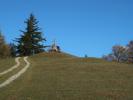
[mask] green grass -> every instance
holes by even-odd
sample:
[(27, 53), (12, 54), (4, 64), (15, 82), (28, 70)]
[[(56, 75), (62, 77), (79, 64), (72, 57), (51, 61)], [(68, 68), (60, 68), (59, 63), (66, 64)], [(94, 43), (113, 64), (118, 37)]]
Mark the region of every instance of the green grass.
[[(22, 59), (18, 60), (21, 62), (20, 66), (12, 71), (4, 75), (0, 76), (0, 84), (4, 81), (6, 80), (11, 76), (15, 74), (21, 70), (25, 65), (24, 60)], [(8, 67), (6, 67), (7, 69), (13, 66), (8, 65)], [(13, 60), (12, 58), (11, 62)], [(6, 63), (5, 65), (7, 66)], [(4, 69), (6, 70), (5, 67)], [(15, 63), (14, 64), (15, 66)], [(1, 65), (1, 67), (2, 67), (2, 66)], [(2, 72), (2, 71), (1, 70), (1, 72)]]
[(9, 68), (15, 64), (15, 62), (13, 58), (8, 58), (4, 59), (0, 59), (0, 72), (1, 72)]
[(133, 100), (133, 65), (129, 64), (118, 63), (112, 62), (107, 62), (103, 60), (94, 58), (77, 58), (73, 56), (66, 54), (50, 53), (52, 54), (45, 53), (41, 54), (40, 54), (30, 57), (29, 60), (31, 63), (31, 67), (18, 79), (6, 87), (0, 89), (0, 100)]

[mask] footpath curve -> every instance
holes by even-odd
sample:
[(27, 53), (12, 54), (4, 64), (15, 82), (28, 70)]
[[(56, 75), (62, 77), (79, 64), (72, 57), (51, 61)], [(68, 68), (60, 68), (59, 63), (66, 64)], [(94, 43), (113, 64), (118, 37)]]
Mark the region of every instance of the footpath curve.
[(26, 70), (30, 67), (30, 63), (27, 61), (28, 57), (25, 57), (23, 58), (26, 64), (26, 66), (21, 70), (17, 73), (7, 79), (7, 80), (0, 84), (0, 88), (4, 87), (8, 85), (12, 82), (18, 78), (25, 72), (26, 72)]
[(17, 68), (18, 68), (19, 65), (20, 67), (20, 62), (19, 61), (20, 57), (16, 57), (18, 58), (15, 58), (16, 65), (15, 65), (12, 67), (2, 72), (0, 72), (0, 76), (4, 75), (12, 71)]

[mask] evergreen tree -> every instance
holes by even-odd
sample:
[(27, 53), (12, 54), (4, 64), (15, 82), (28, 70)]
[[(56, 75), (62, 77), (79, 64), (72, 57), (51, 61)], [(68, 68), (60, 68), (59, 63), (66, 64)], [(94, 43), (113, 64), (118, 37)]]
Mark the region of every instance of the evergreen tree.
[(25, 55), (23, 56), (27, 55), (31, 55), (42, 52), (44, 51), (44, 47), (42, 43), (44, 42), (42, 41), (46, 41), (46, 39), (42, 37), (42, 32), (38, 31), (41, 29), (38, 27), (38, 22), (34, 15), (32, 13), (29, 18), (25, 21), (26, 25), (26, 30), (24, 31), (20, 31), (23, 32), (23, 36), (22, 34), (21, 37), (17, 39), (18, 44), (17, 47), (17, 52), (21, 55)]
[(16, 57), (17, 55), (17, 49), (15, 44), (14, 43), (10, 43), (10, 49), (11, 55), (12, 57)]

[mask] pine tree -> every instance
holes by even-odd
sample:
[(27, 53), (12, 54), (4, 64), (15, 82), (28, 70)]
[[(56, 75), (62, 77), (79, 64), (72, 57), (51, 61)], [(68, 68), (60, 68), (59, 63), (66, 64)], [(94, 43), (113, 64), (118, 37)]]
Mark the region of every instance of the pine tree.
[(29, 18), (25, 21), (26, 25), (26, 30), (24, 31), (20, 31), (23, 32), (23, 35), (19, 36), (21, 37), (17, 39), (18, 44), (17, 46), (17, 50), (20, 55), (25, 55), (23, 56), (27, 55), (31, 55), (42, 52), (44, 51), (44, 47), (42, 43), (44, 42), (42, 41), (46, 41), (46, 39), (42, 37), (42, 32), (38, 31), (41, 29), (38, 27), (38, 22), (34, 15), (32, 13)]
[(11, 56), (14, 57), (18, 56), (17, 55), (17, 49), (15, 44), (14, 43), (10, 43), (9, 47), (10, 45), (10, 48)]

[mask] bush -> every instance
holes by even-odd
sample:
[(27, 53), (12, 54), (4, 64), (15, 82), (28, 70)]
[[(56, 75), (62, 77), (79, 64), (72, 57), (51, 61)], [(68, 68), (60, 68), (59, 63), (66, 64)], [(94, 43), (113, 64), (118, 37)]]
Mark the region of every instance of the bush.
[(8, 45), (4, 44), (2, 45), (0, 45), (0, 58), (5, 58), (10, 56), (11, 55), (10, 51), (10, 47)]

